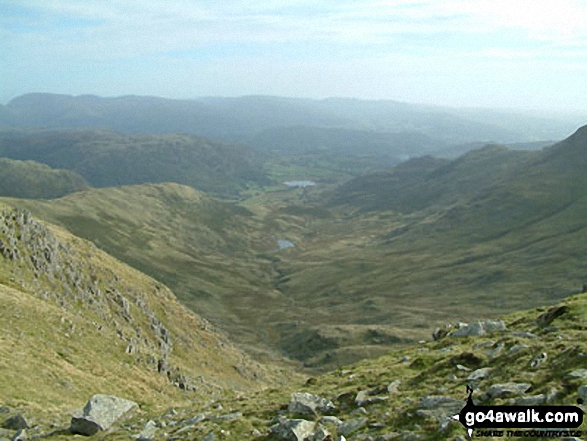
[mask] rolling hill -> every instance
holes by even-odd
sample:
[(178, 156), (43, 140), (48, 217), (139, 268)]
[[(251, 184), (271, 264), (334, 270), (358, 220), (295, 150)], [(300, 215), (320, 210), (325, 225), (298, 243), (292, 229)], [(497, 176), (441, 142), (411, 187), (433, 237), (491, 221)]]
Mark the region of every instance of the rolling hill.
[(215, 142), (189, 135), (125, 135), (99, 130), (47, 131), (11, 131), (0, 132), (0, 156), (18, 160), (33, 160), (53, 167), (71, 170), (79, 174), (93, 186), (102, 187), (144, 183), (177, 182), (217, 194), (234, 196), (241, 190), (250, 186), (257, 186), (270, 183), (263, 169), (263, 159), (260, 154), (247, 147)]
[(0, 158), (0, 195), (11, 197), (37, 199), (48, 199), (57, 198), (82, 189), (90, 187), (87, 183), (81, 176), (74, 172), (62, 169), (53, 169), (47, 165), (32, 161), (22, 161), (12, 160), (5, 158)]

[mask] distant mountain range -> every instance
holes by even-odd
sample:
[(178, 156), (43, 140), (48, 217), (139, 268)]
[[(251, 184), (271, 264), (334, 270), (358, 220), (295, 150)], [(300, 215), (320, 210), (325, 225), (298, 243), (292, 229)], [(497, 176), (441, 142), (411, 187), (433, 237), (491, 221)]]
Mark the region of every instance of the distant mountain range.
[[(522, 142), (561, 139), (576, 129), (581, 120), (581, 116), (545, 115), (533, 112), (446, 108), (411, 104), (392, 101), (373, 101), (337, 98), (318, 100), (262, 96), (249, 96), (237, 98), (212, 97), (187, 100), (175, 100), (153, 97), (130, 96), (107, 98), (90, 95), (75, 96), (48, 94), (28, 94), (15, 98), (0, 108), (0, 127), (37, 127), (70, 128), (97, 127), (127, 133), (187, 133), (209, 138), (233, 142), (250, 142), (256, 147), (255, 138), (264, 131), (299, 126), (387, 133), (418, 132), (446, 145), (479, 141), (488, 142)], [(257, 147), (268, 147), (262, 141)], [(268, 139), (262, 135), (260, 141)]]

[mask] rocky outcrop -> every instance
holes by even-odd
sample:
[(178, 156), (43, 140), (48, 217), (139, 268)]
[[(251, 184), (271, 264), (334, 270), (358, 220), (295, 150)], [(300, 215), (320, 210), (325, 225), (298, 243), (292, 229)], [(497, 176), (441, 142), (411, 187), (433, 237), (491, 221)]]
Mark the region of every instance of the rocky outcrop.
[(129, 414), (130, 412), (138, 407), (136, 403), (132, 401), (112, 396), (99, 394), (93, 396), (87, 403), (84, 408), (74, 414), (71, 421), (70, 432), (90, 436), (98, 432), (108, 430), (113, 424)]

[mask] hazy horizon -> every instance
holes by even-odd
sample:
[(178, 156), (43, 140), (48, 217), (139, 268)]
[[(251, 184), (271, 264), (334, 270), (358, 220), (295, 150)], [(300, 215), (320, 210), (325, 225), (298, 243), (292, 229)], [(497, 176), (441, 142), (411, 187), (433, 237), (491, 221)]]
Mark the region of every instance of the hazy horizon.
[(18, 0), (0, 1), (0, 78), (0, 102), (6, 103), (15, 97), (29, 92), (109, 96), (136, 95), (183, 99), (211, 96), (235, 97), (257, 95), (315, 99), (342, 97), (456, 107), (557, 111), (586, 111), (587, 83), (587, 5), (579, 1), (507, 0), (394, 0), (344, 1), (333, 4), (310, 2), (306, 0), (238, 2), (231, 0), (219, 4), (210, 1), (192, 2), (184, 0), (171, 3), (154, 0), (135, 2), (55, 0), (39, 4)]

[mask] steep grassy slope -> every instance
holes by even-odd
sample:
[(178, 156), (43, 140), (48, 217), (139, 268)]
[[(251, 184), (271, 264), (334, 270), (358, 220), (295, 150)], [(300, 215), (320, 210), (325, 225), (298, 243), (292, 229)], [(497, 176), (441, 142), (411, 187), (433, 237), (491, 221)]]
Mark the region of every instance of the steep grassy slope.
[(109, 256), (87, 241), (75, 237), (61, 229), (37, 221), (27, 212), (3, 207), (0, 216), (0, 373), (1, 380), (0, 401), (11, 408), (27, 408), (34, 416), (82, 406), (93, 393), (109, 393), (135, 400), (145, 409), (156, 409), (173, 404), (211, 396), (223, 388), (245, 389), (258, 387), (273, 378), (268, 370), (251, 361), (206, 322), (182, 306), (165, 286)]
[(234, 204), (216, 200), (192, 188), (175, 184), (148, 185), (86, 190), (55, 201), (38, 201), (8, 200), (13, 204), (30, 209), (33, 213), (64, 226), (74, 233), (92, 241), (101, 248), (167, 284), (186, 305), (227, 330), (241, 343), (259, 343), (267, 338), (266, 310), (283, 311), (290, 302), (273, 288), (273, 280), (276, 276), (270, 256), (262, 254), (277, 249), (276, 240), (264, 226), (260, 218), (247, 209)]
[(84, 188), (88, 187), (87, 183), (81, 176), (74, 172), (67, 170), (57, 170), (34, 161), (17, 161), (4, 158), (0, 158), (0, 195), (11, 197), (37, 199), (48, 199), (57, 198)]
[(262, 168), (263, 158), (251, 148), (215, 142), (187, 135), (124, 135), (98, 130), (81, 130), (77, 131), (5, 131), (0, 134), (0, 156), (14, 159), (39, 161), (52, 167), (72, 170), (81, 175), (93, 186), (102, 187), (144, 183), (175, 182), (223, 195), (234, 195), (244, 188), (269, 183)]

